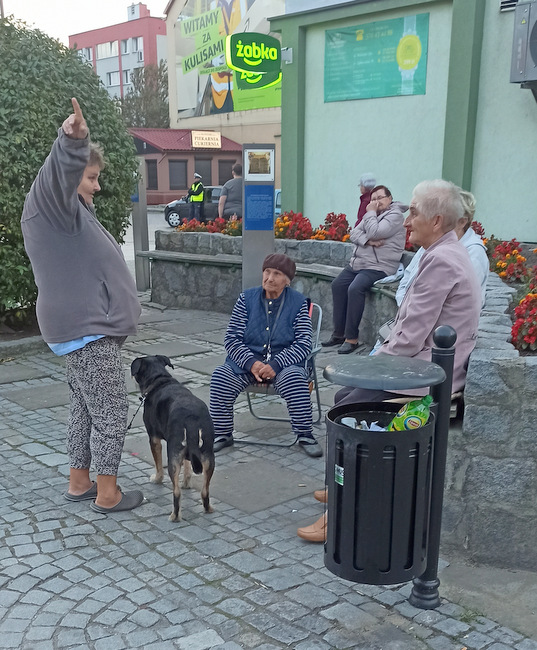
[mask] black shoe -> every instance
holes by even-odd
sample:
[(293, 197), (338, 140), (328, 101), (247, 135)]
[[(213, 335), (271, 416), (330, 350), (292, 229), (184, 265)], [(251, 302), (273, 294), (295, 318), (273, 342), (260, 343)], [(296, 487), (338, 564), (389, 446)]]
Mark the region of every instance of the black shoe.
[(223, 448), (233, 446), (234, 442), (232, 435), (218, 436), (214, 442), (213, 451), (216, 453), (223, 449)]
[(323, 456), (322, 448), (316, 440), (311, 443), (298, 442), (300, 446), (307, 455), (313, 458), (317, 458)]
[(337, 337), (333, 335), (332, 335), (328, 341), (320, 343), (322, 347), (332, 347), (337, 345), (341, 345), (345, 340), (344, 337)]
[(355, 351), (360, 347), (364, 347), (364, 344), (358, 342), (356, 343), (352, 343), (345, 341), (338, 350), (338, 354), (349, 354)]

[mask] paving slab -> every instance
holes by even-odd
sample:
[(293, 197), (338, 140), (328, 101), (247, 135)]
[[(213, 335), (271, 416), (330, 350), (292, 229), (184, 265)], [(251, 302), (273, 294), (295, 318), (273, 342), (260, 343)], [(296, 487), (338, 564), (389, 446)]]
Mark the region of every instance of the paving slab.
[(149, 344), (141, 344), (137, 342), (126, 343), (124, 347), (129, 350), (135, 350), (138, 356), (151, 355), (165, 355), (171, 359), (187, 355), (191, 355), (210, 351), (210, 348), (202, 346), (175, 340), (168, 342)]
[(5, 394), (6, 399), (13, 402), (26, 409), (32, 411), (39, 409), (48, 408), (68, 404), (69, 399), (68, 394), (68, 387), (66, 383), (62, 382), (41, 386), (14, 390)]
[(207, 332), (217, 330), (221, 330), (222, 326), (221, 323), (217, 323), (207, 322), (207, 320), (197, 319), (185, 321), (171, 321), (155, 324), (155, 329), (159, 330), (162, 332), (167, 332), (182, 336), (186, 336), (194, 334), (198, 335), (202, 332), (204, 337)]
[(319, 482), (308, 476), (294, 470), (283, 467), (279, 464), (268, 460), (256, 460), (252, 459), (215, 472), (211, 485), (211, 493), (221, 501), (233, 506), (243, 512), (252, 514), (299, 497), (309, 495), (317, 488)]
[(227, 328), (221, 328), (213, 331), (207, 332), (200, 332), (196, 337), (196, 339), (206, 342), (213, 343), (219, 346), (224, 346), (224, 340), (227, 329)]
[(157, 339), (162, 338), (162, 331), (154, 328), (145, 327), (138, 330), (137, 334), (133, 336), (129, 336), (126, 342), (132, 344), (135, 342), (143, 341), (153, 339)]
[(41, 369), (37, 369), (26, 365), (15, 362), (0, 363), (0, 384), (5, 384), (32, 379), (41, 378), (47, 376), (47, 373)]
[(500, 620), (508, 608), (511, 620), (510, 625), (514, 625), (522, 633), (537, 640), (537, 578), (535, 573), (523, 571), (474, 566), (454, 562), (445, 567), (439, 575), (441, 582), (441, 591), (443, 596), (455, 600), (476, 615), (485, 613), (489, 617)]
[(181, 361), (181, 367), (199, 372), (205, 375), (212, 375), (215, 368), (221, 365), (225, 362), (227, 355), (224, 353), (201, 358), (191, 359)]
[[(140, 411), (136, 417), (133, 426), (138, 432), (128, 432), (125, 441), (123, 451), (123, 455), (129, 455), (138, 457), (153, 467), (153, 460), (150, 448), (148, 435), (145, 429)], [(163, 440), (163, 459), (166, 460), (166, 444)], [(134, 414), (134, 411), (129, 411), (129, 422)], [(141, 427), (143, 431), (139, 431)]]

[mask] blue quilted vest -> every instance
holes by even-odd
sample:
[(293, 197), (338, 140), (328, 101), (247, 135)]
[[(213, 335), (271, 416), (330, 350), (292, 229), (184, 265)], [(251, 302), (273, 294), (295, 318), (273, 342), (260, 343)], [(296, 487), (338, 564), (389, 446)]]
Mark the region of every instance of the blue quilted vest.
[[(264, 361), (266, 349), (264, 346), (269, 344), (269, 332), (266, 328), (268, 324), (263, 287), (257, 287), (244, 291), (245, 303), (248, 315), (248, 322), (244, 336), (244, 343), (254, 354), (256, 360)], [(295, 336), (293, 323), (305, 300), (305, 296), (291, 288), (286, 287), (282, 295), (284, 303), (276, 323), (272, 330), (272, 335), (270, 339), (271, 358), (293, 343)], [(237, 367), (240, 373), (244, 371)], [(230, 363), (235, 367), (234, 361)], [(232, 361), (228, 358), (227, 362)]]

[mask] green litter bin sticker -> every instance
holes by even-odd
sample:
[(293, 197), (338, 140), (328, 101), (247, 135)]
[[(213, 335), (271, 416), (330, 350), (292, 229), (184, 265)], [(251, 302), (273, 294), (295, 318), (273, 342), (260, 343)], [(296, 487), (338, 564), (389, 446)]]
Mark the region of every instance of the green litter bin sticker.
[(341, 486), (345, 485), (344, 484), (344, 468), (338, 465), (335, 465), (335, 483)]

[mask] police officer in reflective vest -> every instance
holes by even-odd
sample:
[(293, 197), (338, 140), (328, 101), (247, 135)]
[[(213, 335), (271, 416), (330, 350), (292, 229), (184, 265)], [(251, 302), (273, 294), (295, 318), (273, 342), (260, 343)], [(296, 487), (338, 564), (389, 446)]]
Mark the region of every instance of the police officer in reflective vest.
[(189, 215), (191, 219), (196, 219), (200, 222), (203, 218), (204, 187), (201, 181), (202, 176), (196, 172), (194, 175), (194, 181), (189, 190), (188, 191), (188, 199), (190, 203)]

